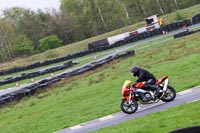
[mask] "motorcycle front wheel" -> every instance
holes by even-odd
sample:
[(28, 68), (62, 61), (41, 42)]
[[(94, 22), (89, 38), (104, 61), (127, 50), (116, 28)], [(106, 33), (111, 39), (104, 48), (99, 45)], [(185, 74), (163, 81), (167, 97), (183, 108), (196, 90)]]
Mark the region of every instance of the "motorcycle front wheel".
[(161, 99), (161, 100), (165, 102), (169, 102), (174, 100), (176, 96), (176, 91), (173, 87), (168, 85), (166, 91)]
[(122, 99), (120, 106), (122, 111), (127, 114), (131, 114), (136, 112), (138, 108), (138, 103), (133, 99), (131, 99), (131, 103), (127, 103), (129, 102), (125, 99)]

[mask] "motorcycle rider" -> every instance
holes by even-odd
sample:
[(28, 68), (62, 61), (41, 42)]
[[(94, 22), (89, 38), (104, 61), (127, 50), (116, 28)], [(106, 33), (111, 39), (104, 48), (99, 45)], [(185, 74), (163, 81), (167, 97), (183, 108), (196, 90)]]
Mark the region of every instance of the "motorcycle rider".
[(155, 86), (156, 82), (156, 80), (155, 76), (146, 70), (141, 68), (137, 66), (133, 66), (131, 69), (131, 73), (134, 74), (132, 75), (139, 78), (131, 85), (133, 86), (139, 82), (145, 82), (145, 83), (142, 88), (142, 89), (149, 90), (149, 89), (154, 91), (156, 96), (159, 92), (159, 88), (156, 84)]

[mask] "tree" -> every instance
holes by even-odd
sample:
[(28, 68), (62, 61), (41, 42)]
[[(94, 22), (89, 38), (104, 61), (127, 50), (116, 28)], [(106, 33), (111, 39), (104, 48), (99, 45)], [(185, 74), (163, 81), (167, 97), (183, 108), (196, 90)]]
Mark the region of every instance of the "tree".
[(78, 33), (75, 33), (76, 29), (75, 21), (74, 18), (70, 17), (67, 13), (56, 12), (55, 10), (52, 10), (51, 15), (49, 12), (47, 15), (46, 21), (44, 25), (43, 31), (42, 31), (44, 36), (47, 36), (53, 34), (57, 35), (60, 39), (62, 39), (64, 44), (69, 44), (79, 39), (76, 38)]
[(4, 20), (6, 20), (9, 24), (13, 26), (14, 29), (16, 34), (21, 33), (21, 31), (19, 31), (19, 24), (20, 20), (23, 16), (23, 15), (26, 11), (26, 9), (18, 7), (14, 7), (12, 8), (8, 8), (4, 10), (3, 11)]
[(15, 35), (13, 27), (4, 20), (2, 19), (0, 19), (0, 54), (1, 52), (0, 56), (3, 62), (7, 57), (12, 58), (14, 57), (12, 46), (12, 41), (15, 37)]
[(38, 40), (43, 37), (43, 33), (44, 25), (47, 19), (46, 18), (46, 14), (41, 10), (40, 9), (36, 12), (33, 11), (29, 9), (27, 9), (16, 7), (12, 7), (14, 8), (11, 8), (4, 10), (4, 19), (13, 26), (15, 30), (17, 35), (23, 34), (25, 35), (33, 41), (34, 48), (36, 49), (38, 46)]
[(19, 23), (19, 27), (22, 34), (24, 34), (33, 41), (34, 49), (38, 49), (37, 48), (39, 44), (39, 42), (38, 42), (40, 38), (44, 37), (43, 33), (44, 25), (46, 21), (45, 15), (41, 10), (37, 10), (39, 11), (35, 13), (35, 12), (30, 10), (26, 10), (23, 14), (23, 16), (20, 20)]
[(96, 0), (96, 3), (99, 11), (97, 15), (100, 16), (102, 24), (103, 24), (106, 30), (104, 31), (111, 31), (118, 28), (125, 26), (128, 22), (128, 20), (126, 18), (126, 14), (124, 12), (124, 8), (118, 0), (102, 1), (100, 1)]
[(16, 55), (18, 56), (27, 55), (31, 55), (33, 52), (34, 48), (32, 44), (34, 43), (24, 35), (20, 35), (15, 39), (13, 48)]
[(45, 37), (39, 40), (40, 45), (39, 46), (39, 50), (43, 52), (50, 49), (56, 48), (62, 46), (62, 40), (57, 37), (57, 35), (51, 35), (46, 37)]
[(86, 38), (88, 38), (99, 33), (98, 30), (100, 29), (101, 25), (96, 18), (100, 18), (95, 16), (93, 13), (93, 10), (96, 14), (98, 11), (99, 10), (92, 6), (95, 6), (95, 4), (92, 0), (92, 2), (89, 0), (62, 0), (61, 3), (61, 8), (62, 14), (69, 14), (70, 17), (74, 19), (74, 25), (76, 25), (75, 29), (74, 27), (74, 32), (76, 33), (76, 37), (78, 40), (82, 40)]

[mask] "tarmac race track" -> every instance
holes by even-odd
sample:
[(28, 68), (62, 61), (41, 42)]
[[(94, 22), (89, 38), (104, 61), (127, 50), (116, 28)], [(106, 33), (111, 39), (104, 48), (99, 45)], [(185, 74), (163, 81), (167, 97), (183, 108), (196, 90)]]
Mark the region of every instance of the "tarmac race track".
[(86, 133), (100, 129), (106, 127), (119, 124), (120, 123), (130, 120), (136, 119), (136, 118), (140, 117), (156, 112), (162, 111), (168, 109), (172, 107), (175, 107), (185, 103), (189, 103), (200, 100), (200, 86), (199, 86), (177, 93), (177, 95), (174, 101), (167, 103), (161, 101), (157, 103), (146, 105), (140, 105), (137, 111), (133, 114), (126, 114), (122, 112), (123, 111), (113, 114), (100, 118), (87, 122), (71, 127), (64, 129), (60, 131), (54, 132), (57, 133)]

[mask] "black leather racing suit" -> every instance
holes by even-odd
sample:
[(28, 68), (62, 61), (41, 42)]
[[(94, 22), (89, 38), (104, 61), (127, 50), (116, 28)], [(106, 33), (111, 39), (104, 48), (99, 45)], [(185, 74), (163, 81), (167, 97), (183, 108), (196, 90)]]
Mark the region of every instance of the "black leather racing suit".
[(142, 89), (146, 89), (146, 90), (150, 89), (154, 90), (158, 88), (157, 87), (156, 84), (155, 86), (156, 80), (155, 76), (146, 70), (145, 70), (141, 68), (139, 68), (137, 73), (134, 75), (138, 77), (138, 79), (134, 82), (141, 82), (145, 81), (146, 82), (143, 86)]

